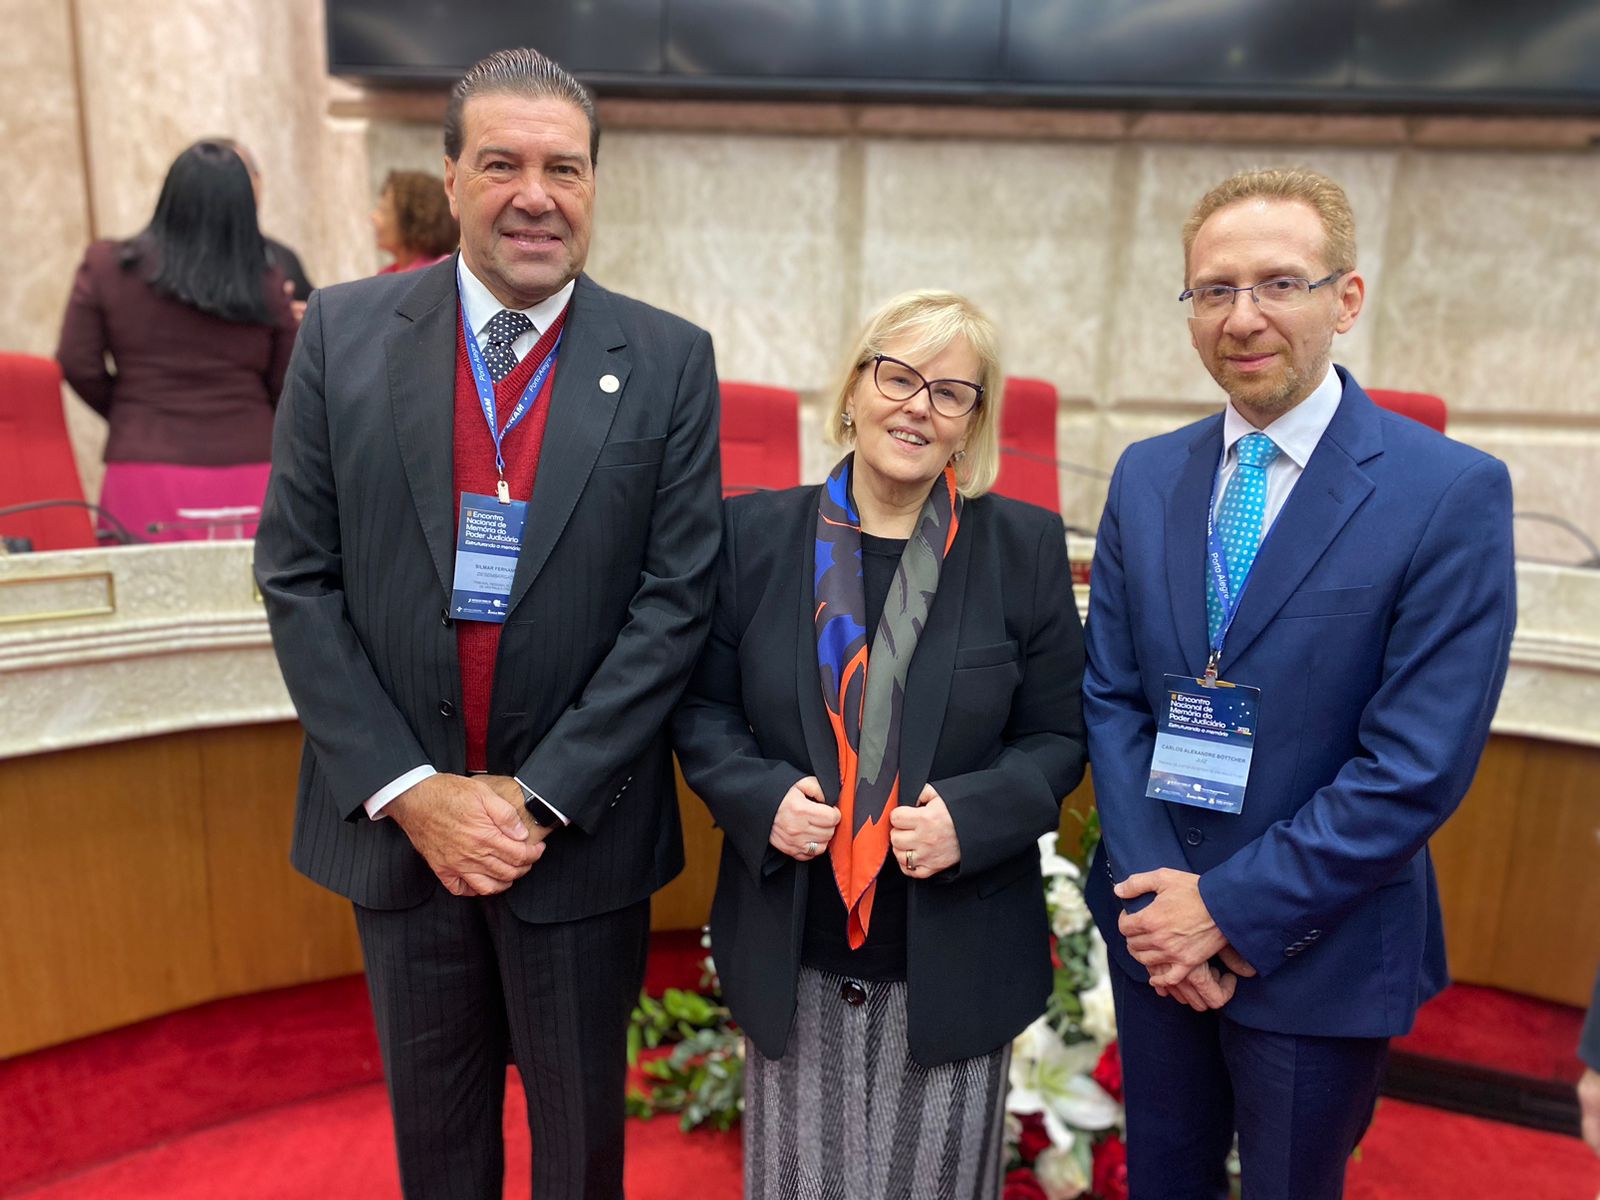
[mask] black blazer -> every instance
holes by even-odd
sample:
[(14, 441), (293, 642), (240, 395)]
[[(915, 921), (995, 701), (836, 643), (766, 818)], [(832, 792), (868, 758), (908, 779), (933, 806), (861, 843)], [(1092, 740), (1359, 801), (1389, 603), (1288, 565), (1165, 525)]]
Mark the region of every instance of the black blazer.
[[(509, 891), (511, 907), (525, 921), (569, 920), (608, 911), (648, 896), (682, 869), (682, 847), (666, 723), (699, 652), (708, 623), (719, 534), (716, 386), (710, 337), (703, 330), (580, 278), (572, 298), (525, 535), (499, 647), (488, 727), (488, 768), (526, 781), (575, 822), (553, 836), (547, 855)], [(369, 821), (362, 802), (419, 764), (458, 774), (466, 767), (457, 637), (449, 615), (456, 509), (452, 457), (458, 314), (454, 257), (436, 267), (321, 289), (310, 300), (278, 410), (272, 477), (256, 543), (256, 570), (284, 677), (306, 731), (292, 861), (307, 876), (367, 907), (396, 910), (422, 902), (437, 881), (395, 821)]]
[[(1060, 801), (1083, 776), (1086, 742), (1078, 693), (1085, 659), (1060, 520), (1041, 509), (995, 496), (968, 502), (906, 680), (900, 794), (915, 797), (930, 780), (950, 808), (963, 855), (958, 866), (932, 879), (909, 882), (907, 963), (909, 1044), (916, 1061), (930, 1065), (992, 1052), (1043, 1012), (1052, 980), (1037, 839), (1058, 825)], [(822, 699), (812, 629), (814, 532), (818, 487), (740, 496), (724, 504), (725, 527), (711, 635), (674, 724), (675, 745), (688, 782), (705, 801), (725, 835), (712, 919), (713, 954), (732, 1015), (768, 1058), (783, 1055), (794, 1014), (809, 872), (768, 845), (771, 826), (782, 796), (796, 780), (814, 773), (832, 803), (840, 791), (837, 755)]]

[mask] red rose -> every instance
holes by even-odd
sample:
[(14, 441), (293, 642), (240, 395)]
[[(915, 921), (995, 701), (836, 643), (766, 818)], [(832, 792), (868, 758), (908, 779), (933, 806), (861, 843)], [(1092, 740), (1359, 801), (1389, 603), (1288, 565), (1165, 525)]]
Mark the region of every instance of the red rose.
[(1049, 1200), (1047, 1195), (1031, 1170), (1027, 1168), (1018, 1168), (1011, 1171), (1005, 1176), (1001, 1200)]
[(1059, 942), (1055, 935), (1051, 933), (1049, 941), (1050, 954), (1053, 970), (1061, 970), (1064, 965), (1060, 956), (1059, 949)]
[(1032, 1165), (1043, 1150), (1050, 1148), (1053, 1144), (1045, 1127), (1042, 1113), (1020, 1114), (1021, 1131), (1018, 1142), (1018, 1153), (1024, 1162)]
[(1126, 1155), (1126, 1147), (1121, 1137), (1114, 1134), (1096, 1144), (1093, 1149), (1092, 1189), (1095, 1195), (1107, 1200), (1128, 1200), (1128, 1189)]
[(1123, 1098), (1123, 1076), (1118, 1043), (1114, 1041), (1107, 1045), (1091, 1075), (1095, 1082), (1120, 1103)]

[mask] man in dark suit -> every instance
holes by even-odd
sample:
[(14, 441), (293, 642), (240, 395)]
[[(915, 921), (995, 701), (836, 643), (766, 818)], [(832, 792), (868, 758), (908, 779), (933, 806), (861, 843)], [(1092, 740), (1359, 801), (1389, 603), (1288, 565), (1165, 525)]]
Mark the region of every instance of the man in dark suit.
[(1111, 953), (1125, 1076), (1133, 1197), (1225, 1197), (1224, 1161), (1237, 1130), (1247, 1196), (1315, 1200), (1341, 1195), (1345, 1163), (1370, 1119), (1390, 1037), (1408, 1032), (1418, 1006), (1447, 982), (1440, 912), (1427, 841), (1465, 794), (1486, 740), (1506, 668), (1514, 618), (1510, 482), (1501, 462), (1375, 406), (1346, 370), (1330, 366), (1332, 338), (1354, 326), (1364, 299), (1349, 203), (1335, 182), (1305, 169), (1236, 175), (1203, 198), (1184, 229), (1191, 340), (1230, 401), (1223, 413), (1127, 449), (1111, 482), (1093, 566), (1084, 705), (1104, 836), (1087, 894)]
[(306, 731), (292, 859), (303, 873), (354, 901), (397, 1131), (403, 1188), (408, 1197), (498, 1197), (502, 1178), (501, 1114), (508, 1047), (527, 1091), (536, 1197), (620, 1197), (626, 1022), (642, 981), (651, 895), (682, 868), (682, 846), (665, 723), (704, 641), (720, 534), (716, 388), (710, 337), (682, 320), (604, 290), (582, 273), (590, 237), (598, 132), (591, 96), (561, 68), (533, 50), (492, 54), (456, 84), (445, 119), (446, 187), (463, 232), (460, 257), (431, 269), (326, 288), (312, 295), (278, 413), (273, 476), (257, 542), (257, 570), (284, 676)]

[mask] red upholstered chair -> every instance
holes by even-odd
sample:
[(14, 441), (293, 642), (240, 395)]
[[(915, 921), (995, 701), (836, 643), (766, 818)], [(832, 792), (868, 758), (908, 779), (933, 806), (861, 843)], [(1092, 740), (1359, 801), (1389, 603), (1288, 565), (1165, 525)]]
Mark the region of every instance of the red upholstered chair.
[(1060, 512), (1060, 494), (1056, 447), (1057, 389), (1048, 381), (1009, 377), (1005, 382), (1000, 435), (1001, 449), (1000, 473), (994, 490), (1000, 494), (1038, 505), (1054, 512)]
[(724, 497), (759, 490), (788, 488), (800, 483), (800, 459), (797, 392), (754, 384), (723, 381), (720, 386), (721, 409), (720, 434)]
[(1373, 401), (1381, 407), (1408, 417), (1441, 433), (1445, 433), (1447, 418), (1447, 406), (1442, 398), (1430, 394), (1377, 389), (1368, 389), (1367, 393)]
[[(65, 421), (59, 367), (54, 360), (19, 354), (0, 354), (0, 508), (41, 500), (84, 500)], [(0, 518), (0, 535), (30, 539), (36, 551), (89, 547), (96, 544), (92, 522), (86, 509), (63, 506)]]

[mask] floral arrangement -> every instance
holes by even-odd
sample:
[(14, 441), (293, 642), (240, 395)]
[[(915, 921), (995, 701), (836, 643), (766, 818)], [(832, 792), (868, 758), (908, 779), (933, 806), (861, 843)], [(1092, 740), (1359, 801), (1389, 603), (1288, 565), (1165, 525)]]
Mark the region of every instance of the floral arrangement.
[[(1039, 840), (1056, 980), (1046, 1013), (1013, 1042), (1005, 1134), (1007, 1162), (1002, 1200), (1124, 1200), (1128, 1197), (1120, 1063), (1106, 947), (1092, 921), (1081, 888), (1081, 867), (1059, 853), (1057, 834), (1049, 834)], [(1086, 827), (1083, 841), (1084, 859), (1094, 843), (1094, 830)]]
[[(1059, 853), (1057, 836), (1051, 833), (1039, 840), (1056, 980), (1046, 1013), (1013, 1042), (1005, 1132), (1006, 1169), (1002, 1200), (1127, 1200), (1127, 1191), (1120, 1063), (1105, 945), (1091, 919), (1081, 890), (1081, 867)], [(645, 1090), (629, 1094), (628, 1113), (642, 1117), (675, 1112), (685, 1132), (705, 1124), (725, 1131), (737, 1122), (743, 1101), (743, 1042), (722, 1001), (707, 935), (703, 936), (702, 993), (668, 988), (659, 1000), (642, 994), (629, 1031), (629, 1059), (645, 1076)], [(1091, 816), (1082, 836), (1081, 857), (1085, 862), (1098, 833)]]

